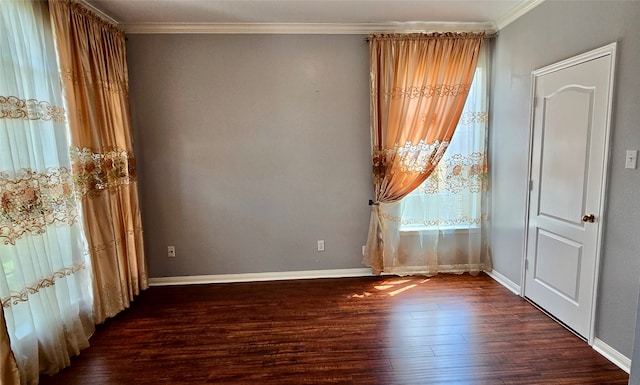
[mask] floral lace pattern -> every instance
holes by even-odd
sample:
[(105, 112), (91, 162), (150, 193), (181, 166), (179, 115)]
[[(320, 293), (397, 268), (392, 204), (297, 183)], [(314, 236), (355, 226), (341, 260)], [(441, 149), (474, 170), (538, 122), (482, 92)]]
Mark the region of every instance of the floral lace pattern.
[(437, 219), (425, 220), (418, 218), (405, 218), (387, 213), (387, 212), (380, 211), (380, 217), (385, 219), (405, 226), (418, 224), (430, 227), (443, 226), (468, 225), (477, 225), (487, 221), (489, 216), (485, 215), (477, 217), (462, 216), (450, 219)]
[(436, 96), (442, 97), (447, 96), (456, 96), (468, 94), (472, 84), (440, 84), (436, 85), (412, 86), (403, 89), (398, 87), (383, 91), (386, 98), (397, 99), (413, 99), (421, 97), (424, 98), (430, 98)]
[(72, 267), (67, 267), (55, 272), (49, 277), (45, 277), (33, 285), (25, 287), (25, 288), (19, 291), (11, 291), (9, 296), (4, 298), (0, 298), (1, 303), (3, 308), (8, 308), (13, 305), (17, 305), (22, 302), (26, 302), (29, 300), (29, 296), (37, 294), (42, 289), (55, 285), (56, 280), (61, 279), (74, 274), (77, 272), (86, 268), (86, 263), (84, 262)]
[(400, 172), (413, 172), (422, 173), (428, 170), (431, 165), (437, 165), (447, 148), (449, 143), (436, 141), (430, 145), (421, 140), (417, 145), (413, 145), (408, 141), (402, 148), (397, 144), (392, 148), (375, 151), (372, 158), (374, 178), (380, 179), (384, 177), (388, 168), (394, 164), (399, 165)]
[(465, 111), (461, 115), (459, 120), (458, 125), (463, 125), (480, 124), (488, 122), (488, 112)]
[(46, 101), (39, 101), (35, 99), (23, 99), (13, 96), (0, 96), (0, 119), (15, 119), (51, 121), (63, 123), (66, 121), (64, 108), (55, 106)]
[(104, 152), (94, 152), (87, 148), (72, 147), (70, 150), (73, 174), (73, 178), (76, 190), (80, 196), (96, 196), (105, 190), (114, 189), (127, 184), (136, 179), (135, 159), (132, 153), (125, 150), (114, 148), (108, 149)]
[[(113, 239), (105, 243), (99, 244), (91, 247), (89, 251), (90, 251), (91, 255), (95, 256), (108, 250), (115, 247), (122, 245), (124, 241), (124, 237), (119, 239)], [(130, 229), (126, 230), (126, 235), (129, 237), (133, 237), (141, 234), (143, 231), (142, 227), (137, 227), (134, 229)]]
[(488, 190), (488, 166), (486, 160), (485, 154), (477, 152), (468, 155), (456, 154), (441, 160), (437, 170), (433, 172), (430, 176), (418, 189), (419, 192), (425, 194), (433, 194), (441, 192), (447, 192), (455, 194), (465, 191), (476, 193)]
[(128, 85), (126, 81), (110, 80), (95, 78), (92, 76), (91, 72), (87, 70), (81, 71), (75, 71), (70, 68), (64, 68), (60, 73), (60, 77), (64, 80), (69, 81), (76, 85), (86, 85), (99, 87), (107, 92), (119, 94), (127, 96), (129, 95)]
[(27, 233), (40, 234), (44, 233), (47, 226), (56, 223), (74, 224), (77, 218), (77, 209), (71, 174), (67, 168), (50, 168), (41, 173), (26, 169), (13, 177), (5, 172), (0, 172), (0, 237), (5, 244), (15, 244), (16, 240)]

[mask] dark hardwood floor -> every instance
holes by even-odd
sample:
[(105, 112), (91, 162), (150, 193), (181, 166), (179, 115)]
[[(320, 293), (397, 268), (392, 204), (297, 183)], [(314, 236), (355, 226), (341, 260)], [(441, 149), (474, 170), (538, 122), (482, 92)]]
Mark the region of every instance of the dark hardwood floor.
[(41, 376), (41, 384), (87, 385), (124, 384), (366, 384), (393, 385), (428, 384), (466, 385), (525, 384), (547, 385), (558, 384), (628, 384), (628, 375), (601, 356), (585, 343), (524, 300), (513, 294), (482, 273), (478, 277), (447, 275), (425, 278), (372, 277), (161, 287), (150, 288), (138, 297), (131, 308), (99, 328), (91, 340), (92, 346), (73, 359), (70, 367), (55, 376)]

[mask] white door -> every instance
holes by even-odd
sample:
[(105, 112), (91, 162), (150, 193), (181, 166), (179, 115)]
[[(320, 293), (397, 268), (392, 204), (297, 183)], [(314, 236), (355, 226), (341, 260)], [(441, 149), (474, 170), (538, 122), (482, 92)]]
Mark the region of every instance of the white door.
[(608, 162), (608, 145), (615, 48), (613, 44), (533, 72), (534, 86), (534, 99), (532, 130), (531, 178), (528, 219), (524, 295), (577, 333), (592, 342), (593, 318), (604, 205), (605, 181)]

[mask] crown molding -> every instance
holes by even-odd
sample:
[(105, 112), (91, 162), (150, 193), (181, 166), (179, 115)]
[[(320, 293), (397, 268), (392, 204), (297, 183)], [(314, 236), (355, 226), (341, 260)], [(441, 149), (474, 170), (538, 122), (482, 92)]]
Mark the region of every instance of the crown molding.
[(398, 22), (376, 23), (163, 23), (144, 23), (128, 24), (120, 22), (85, 0), (76, 0), (105, 20), (116, 25), (127, 33), (132, 34), (358, 34), (381, 33), (407, 33), (456, 32), (485, 32), (493, 35), (546, 0), (523, 0), (495, 22)]
[(411, 22), (409, 23), (368, 23), (350, 24), (328, 23), (150, 23), (128, 24), (122, 23), (118, 25), (128, 34), (359, 34), (382, 33), (411, 33), (418, 32), (422, 33), (441, 32), (480, 32), (495, 33), (497, 29), (495, 23), (453, 23), (431, 22)]
[(516, 6), (496, 21), (496, 25), (498, 30), (502, 29), (537, 6), (541, 4), (545, 0), (523, 0)]
[(118, 25), (119, 27), (120, 23), (119, 22), (101, 10), (91, 4), (85, 0), (76, 0), (82, 5), (90, 10), (106, 21), (110, 22), (111, 24)]

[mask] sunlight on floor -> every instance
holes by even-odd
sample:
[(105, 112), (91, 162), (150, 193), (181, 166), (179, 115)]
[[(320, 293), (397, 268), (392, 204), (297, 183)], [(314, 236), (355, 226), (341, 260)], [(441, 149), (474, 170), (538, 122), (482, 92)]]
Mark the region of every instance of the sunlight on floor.
[[(390, 296), (394, 296), (404, 292), (412, 289), (429, 281), (429, 278), (425, 278), (418, 281), (417, 283), (415, 279), (398, 279), (394, 278), (384, 282), (383, 284), (374, 286), (374, 289)], [(368, 297), (372, 295), (372, 293), (366, 291), (361, 294), (354, 294), (350, 297), (355, 298), (363, 298)]]
[[(412, 283), (415, 281), (412, 279), (401, 279), (393, 280), (388, 282), (384, 285), (374, 286), (374, 288), (380, 291), (386, 291), (388, 295), (393, 296), (414, 288), (429, 281), (428, 277), (427, 279), (423, 279), (416, 283)], [(389, 290), (394, 289), (396, 290)]]

